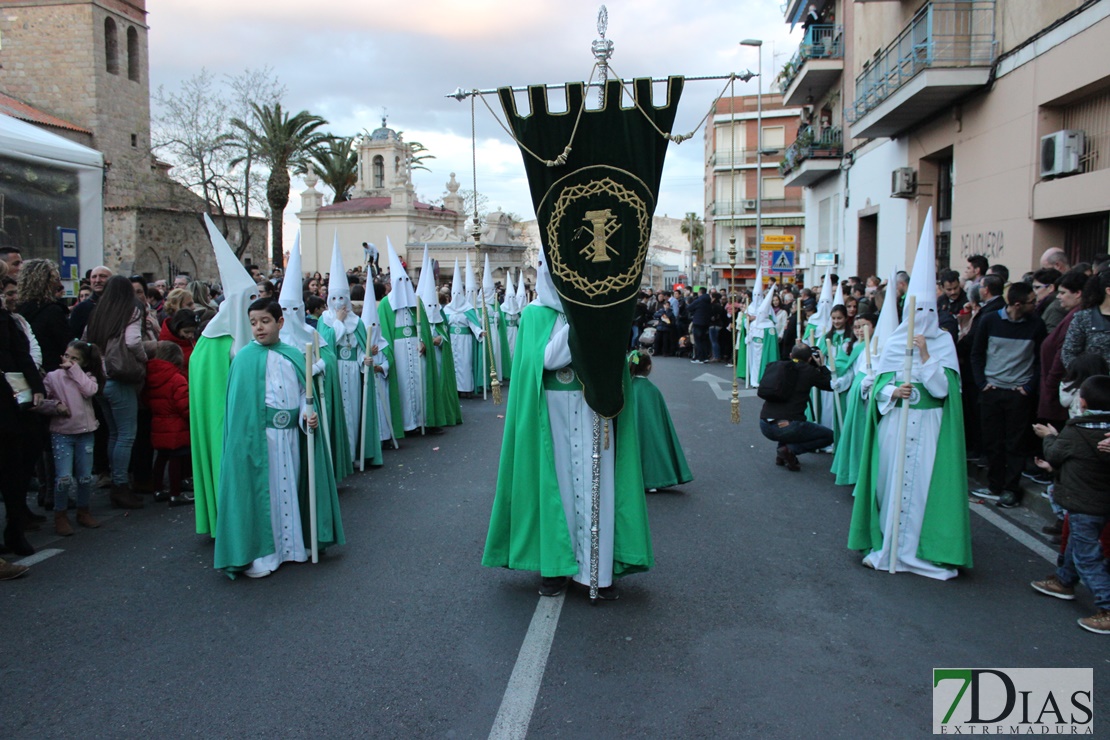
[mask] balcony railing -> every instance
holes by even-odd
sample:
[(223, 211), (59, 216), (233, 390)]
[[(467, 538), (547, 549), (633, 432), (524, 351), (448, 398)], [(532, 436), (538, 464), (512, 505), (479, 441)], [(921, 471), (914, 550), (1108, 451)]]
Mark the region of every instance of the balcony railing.
[(809, 158), (839, 159), (843, 154), (842, 131), (839, 127), (827, 127), (816, 134), (811, 127), (800, 128), (797, 140), (787, 148), (782, 161), (779, 165), (779, 171), (784, 175), (788, 174)]
[(838, 25), (815, 24), (808, 27), (805, 35), (795, 55), (784, 66), (778, 77), (780, 92), (785, 93), (808, 59), (839, 59), (843, 57), (843, 27)]
[[(731, 150), (724, 148), (716, 151), (710, 157), (710, 165), (716, 167), (734, 167), (744, 165), (756, 165), (759, 161), (757, 148)], [(778, 157), (774, 150), (765, 148), (763, 153), (762, 164), (765, 169), (774, 166)]]
[(930, 2), (923, 6), (896, 39), (868, 64), (856, 79), (856, 100), (845, 109), (850, 121), (854, 122), (875, 108), (923, 70), (931, 68), (951, 68), (988, 66), (993, 63), (996, 51), (994, 28), (995, 0), (954, 0), (947, 2)]
[[(709, 210), (711, 215), (719, 217), (737, 216), (746, 217), (754, 217), (756, 213), (756, 199), (739, 199), (733, 202), (723, 201), (711, 203)], [(761, 202), (762, 216), (767, 217), (779, 213), (790, 213), (804, 211), (804, 201), (797, 198), (764, 198)]]

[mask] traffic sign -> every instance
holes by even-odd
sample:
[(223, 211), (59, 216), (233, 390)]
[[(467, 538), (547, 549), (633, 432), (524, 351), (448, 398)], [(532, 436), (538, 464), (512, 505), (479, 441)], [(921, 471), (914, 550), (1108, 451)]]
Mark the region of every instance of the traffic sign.
[(776, 273), (794, 273), (794, 251), (792, 250), (773, 250), (771, 260), (770, 271)]
[(788, 244), (792, 245), (796, 243), (796, 237), (793, 235), (765, 234), (762, 236), (763, 244)]

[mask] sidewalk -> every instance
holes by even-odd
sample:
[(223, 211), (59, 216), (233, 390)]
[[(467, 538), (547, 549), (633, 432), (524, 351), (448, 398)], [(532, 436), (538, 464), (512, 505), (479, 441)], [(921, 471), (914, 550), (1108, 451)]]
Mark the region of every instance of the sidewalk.
[[(1053, 522), (1055, 517), (1048, 499), (1044, 496), (1047, 487), (1022, 476), (1020, 486), (1022, 497), (1020, 506), (1012, 509), (1006, 509), (995, 506), (995, 502), (970, 495), (971, 505), (989, 506), (992, 511), (1024, 529), (1055, 550), (1060, 546), (1052, 543), (1051, 536), (1043, 533), (1040, 528)], [(969, 488), (973, 490), (987, 486), (986, 469), (969, 460), (968, 465)]]

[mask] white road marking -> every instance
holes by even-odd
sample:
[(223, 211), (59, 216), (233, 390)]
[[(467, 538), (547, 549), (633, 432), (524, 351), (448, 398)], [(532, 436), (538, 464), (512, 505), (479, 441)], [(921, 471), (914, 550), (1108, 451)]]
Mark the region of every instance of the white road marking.
[(983, 505), (971, 504), (971, 510), (1035, 553), (1054, 565), (1057, 560), (1057, 552), (1006, 519)]
[(535, 703), (541, 686), (543, 676), (565, 597), (565, 592), (556, 597), (540, 597), (529, 627), (520, 650), (489, 737), (493, 740), (522, 739), (526, 737)]
[[(707, 383), (714, 393), (717, 399), (726, 401), (731, 400), (731, 380), (722, 378), (711, 373), (705, 373), (693, 379), (693, 382), (703, 382)], [(739, 397), (743, 398), (756, 396), (756, 389), (742, 389), (739, 392)]]
[(16, 565), (31, 566), (44, 561), (47, 559), (63, 552), (63, 549), (50, 548), (39, 550), (34, 554), (21, 559), (15, 562)]

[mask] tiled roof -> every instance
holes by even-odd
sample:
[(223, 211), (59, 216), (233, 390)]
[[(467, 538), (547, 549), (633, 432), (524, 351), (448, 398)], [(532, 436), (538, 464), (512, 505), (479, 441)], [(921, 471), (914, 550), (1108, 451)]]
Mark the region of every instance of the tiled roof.
[(39, 110), (28, 104), (0, 91), (0, 112), (20, 120), (35, 124), (68, 130), (91, 135), (91, 131)]
[[(391, 205), (391, 197), (364, 197), (362, 198), (355, 198), (342, 202), (333, 204), (320, 208), (320, 212), (359, 212), (387, 210)], [(414, 200), (414, 207), (418, 210), (432, 210), (445, 213), (452, 212)]]

